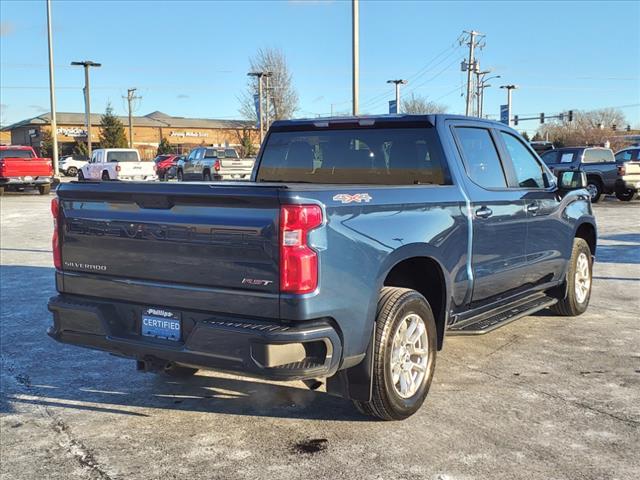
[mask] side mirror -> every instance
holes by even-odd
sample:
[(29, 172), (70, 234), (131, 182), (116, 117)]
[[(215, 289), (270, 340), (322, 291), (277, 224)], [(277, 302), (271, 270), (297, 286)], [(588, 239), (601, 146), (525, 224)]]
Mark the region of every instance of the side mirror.
[(565, 193), (569, 191), (575, 190), (582, 189), (586, 188), (587, 182), (586, 174), (581, 171), (570, 170), (572, 171), (555, 171), (558, 179), (558, 189), (561, 193)]

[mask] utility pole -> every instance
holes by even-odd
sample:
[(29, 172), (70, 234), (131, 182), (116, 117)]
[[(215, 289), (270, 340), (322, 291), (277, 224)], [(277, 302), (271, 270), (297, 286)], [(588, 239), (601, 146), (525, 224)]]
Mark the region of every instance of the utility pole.
[(512, 119), (512, 90), (514, 90), (518, 88), (518, 86), (513, 84), (509, 84), (511, 85), (503, 85), (499, 87), (502, 89), (506, 89), (507, 91), (507, 102), (508, 122), (508, 126), (511, 126), (512, 122), (511, 117)]
[(260, 134), (260, 143), (262, 144), (264, 137), (264, 126), (263, 119), (264, 115), (263, 110), (263, 85), (262, 78), (266, 75), (271, 73), (269, 72), (250, 72), (246, 75), (257, 78), (258, 82), (258, 113), (257, 111)]
[(132, 101), (142, 98), (141, 97), (135, 96), (136, 88), (131, 88), (127, 90), (127, 96), (125, 97), (127, 101), (128, 109), (129, 136), (129, 148), (133, 148), (133, 131), (132, 108)]
[(270, 77), (272, 77), (272, 72), (267, 71), (262, 73), (265, 78), (266, 85), (265, 92), (265, 121), (266, 131), (268, 131), (270, 124), (270, 93), (271, 91), (269, 81)]
[(395, 89), (396, 109), (396, 113), (400, 113), (401, 108), (400, 99), (400, 85), (406, 85), (408, 82), (408, 80), (402, 79), (396, 79), (394, 80), (387, 80), (388, 85), (389, 84), (395, 84)]
[(52, 33), (51, 10), (51, 0), (47, 0), (47, 18), (48, 40), (48, 51), (49, 73), (50, 102), (51, 116), (51, 134), (53, 145), (52, 160), (54, 175), (57, 178), (59, 174), (58, 166), (59, 162), (58, 153), (57, 128), (56, 102), (55, 91), (53, 50)]
[(352, 115), (357, 116), (359, 112), (359, 0), (352, 0)]
[(87, 120), (87, 145), (89, 160), (92, 155), (92, 146), (91, 123), (90, 94), (89, 67), (99, 67), (102, 65), (100, 63), (96, 63), (92, 61), (86, 60), (85, 61), (71, 62), (72, 66), (84, 66), (85, 82), (84, 92), (85, 96), (85, 108)]
[(466, 100), (465, 115), (469, 116), (471, 113), (473, 105), (473, 96), (472, 73), (477, 70), (475, 55), (475, 47), (481, 47), (477, 39), (485, 36), (477, 31), (472, 30), (470, 31), (465, 31), (468, 35), (469, 57), (466, 66), (463, 61), (463, 71), (467, 70), (467, 91)]

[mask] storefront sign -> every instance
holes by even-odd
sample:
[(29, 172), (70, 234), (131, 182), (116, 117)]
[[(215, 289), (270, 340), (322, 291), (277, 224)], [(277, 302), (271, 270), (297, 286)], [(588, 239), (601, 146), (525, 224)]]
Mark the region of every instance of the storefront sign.
[(61, 127), (63, 128), (57, 128), (57, 134), (69, 137), (86, 137), (88, 132), (84, 129), (76, 127), (67, 128)]
[(204, 132), (200, 132), (178, 131), (171, 131), (169, 136), (176, 137), (208, 137), (208, 133)]

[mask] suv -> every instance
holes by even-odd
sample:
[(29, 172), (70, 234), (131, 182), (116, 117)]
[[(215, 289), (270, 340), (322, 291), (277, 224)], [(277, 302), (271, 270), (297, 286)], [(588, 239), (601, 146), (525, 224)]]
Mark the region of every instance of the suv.
[(58, 168), (60, 172), (64, 174), (65, 176), (76, 177), (79, 170), (89, 162), (87, 157), (72, 155), (68, 155), (61, 158), (60, 159)]
[(177, 169), (177, 177), (179, 181), (192, 180), (208, 181), (215, 180), (249, 180), (252, 172), (255, 159), (241, 159), (236, 150), (232, 148), (212, 147), (200, 147), (191, 151), (188, 157), (184, 160), (178, 162)]
[(617, 166), (612, 149), (597, 147), (567, 147), (547, 151), (541, 155), (542, 159), (551, 170), (564, 169), (584, 171), (587, 177), (587, 187), (593, 203), (598, 202), (603, 194), (614, 194), (617, 177)]
[(354, 400), (359, 411), (385, 420), (404, 419), (416, 412), (428, 394), (438, 354), (448, 335), (479, 335), (550, 306), (559, 315), (581, 315), (588, 307), (592, 282), (592, 263), (596, 250), (596, 228), (583, 171), (559, 171), (557, 180), (517, 132), (499, 122), (449, 115), (397, 115), (274, 121), (263, 144), (251, 182), (177, 183), (61, 184), (52, 206), (55, 222), (53, 254), (58, 295), (48, 302), (54, 319), (48, 334), (58, 341), (98, 349), (136, 360), (138, 370), (190, 377), (200, 367), (274, 380), (302, 380), (314, 390), (326, 379), (327, 393)]
[(640, 188), (640, 146), (626, 148), (620, 151), (615, 154), (615, 159), (618, 166), (618, 176), (615, 188), (616, 197), (622, 201), (628, 201), (632, 200)]

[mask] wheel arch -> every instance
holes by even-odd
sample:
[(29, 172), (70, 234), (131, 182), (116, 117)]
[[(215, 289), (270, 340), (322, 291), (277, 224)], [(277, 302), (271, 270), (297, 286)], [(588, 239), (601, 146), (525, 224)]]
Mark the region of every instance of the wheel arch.
[(576, 227), (574, 233), (574, 238), (581, 238), (585, 240), (589, 246), (592, 256), (596, 256), (597, 242), (597, 230), (596, 226), (593, 222), (588, 219), (584, 219), (576, 224)]

